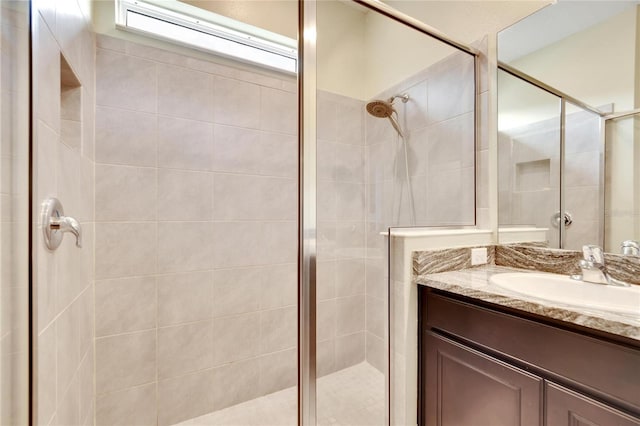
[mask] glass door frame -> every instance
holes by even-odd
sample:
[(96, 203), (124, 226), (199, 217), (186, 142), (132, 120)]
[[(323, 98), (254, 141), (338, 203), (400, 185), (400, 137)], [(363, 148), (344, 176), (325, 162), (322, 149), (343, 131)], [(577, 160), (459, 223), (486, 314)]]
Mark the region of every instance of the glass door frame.
[[(502, 71), (510, 75), (534, 86), (559, 98), (560, 102), (560, 159), (559, 182), (560, 193), (559, 208), (560, 212), (559, 235), (558, 241), (560, 250), (565, 248), (566, 230), (562, 222), (562, 212), (565, 212), (565, 180), (564, 171), (565, 167), (566, 123), (566, 117), (567, 103), (592, 113), (600, 117), (600, 190), (598, 195), (599, 201), (599, 208), (598, 217), (600, 218), (599, 241), (594, 243), (604, 247), (604, 219), (605, 193), (604, 189), (605, 177), (604, 159), (605, 151), (605, 123), (607, 119), (618, 118), (628, 115), (632, 115), (634, 111), (617, 114), (608, 114), (541, 81), (503, 62), (498, 61), (498, 71)], [(637, 114), (640, 110), (634, 110)]]
[(607, 124), (619, 119), (623, 119), (635, 116), (640, 116), (640, 108), (636, 108), (636, 109), (615, 113), (608, 114), (601, 116), (600, 129), (600, 136), (603, 153), (601, 157), (601, 170), (602, 168), (600, 187), (601, 187), (599, 203), (600, 201), (600, 227), (599, 231), (601, 236), (601, 242), (603, 250), (607, 243), (605, 232), (606, 220), (606, 212), (605, 214), (607, 189), (606, 184), (606, 177), (604, 172), (606, 167), (607, 143)]
[[(315, 426), (317, 421), (316, 400), (316, 274), (317, 252), (317, 199), (316, 195), (317, 181), (316, 171), (317, 151), (316, 129), (317, 63), (316, 38), (317, 32), (317, 0), (298, 0), (298, 150), (299, 155), (298, 184), (299, 191), (298, 208), (298, 426)], [(459, 41), (420, 21), (402, 13), (376, 0), (350, 0), (355, 3), (464, 52), (474, 56), (476, 88), (479, 87), (479, 52), (476, 48)], [(386, 411), (388, 425), (390, 421), (390, 381), (386, 379), (387, 392)], [(476, 98), (476, 139), (478, 122), (478, 108), (477, 93)], [(389, 303), (386, 321), (390, 321)], [(391, 339), (387, 339), (387, 351), (389, 351)], [(388, 375), (392, 366), (387, 365)]]

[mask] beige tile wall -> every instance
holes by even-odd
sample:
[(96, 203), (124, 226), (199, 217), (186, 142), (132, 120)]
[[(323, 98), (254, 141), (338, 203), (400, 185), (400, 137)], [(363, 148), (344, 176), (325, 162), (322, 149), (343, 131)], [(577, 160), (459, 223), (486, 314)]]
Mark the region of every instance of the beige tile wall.
[[(37, 424), (93, 424), (94, 410), (93, 243), (94, 120), (95, 92), (94, 65), (94, 39), (90, 25), (90, 1), (75, 1), (55, 2), (40, 0), (33, 2), (33, 29), (34, 168), (34, 218), (39, 222), (40, 204), (46, 197), (55, 196), (62, 201), (66, 214), (80, 220), (83, 231), (83, 248), (78, 250), (72, 237), (66, 235), (61, 246), (54, 253), (47, 250), (42, 239), (39, 223), (34, 223), (35, 271), (37, 333), (36, 366), (38, 395)], [(74, 102), (80, 102), (80, 114), (72, 117), (61, 109), (61, 53), (81, 84), (81, 89), (75, 92)], [(73, 132), (64, 131), (61, 120), (73, 119)]]
[[(398, 113), (398, 120), (406, 136), (408, 148), (409, 168), (415, 211), (415, 226), (450, 226), (474, 224), (475, 189), (474, 182), (474, 134), (475, 130), (474, 111), (475, 100), (474, 87), (474, 62), (472, 56), (459, 52), (454, 53), (437, 63), (397, 84), (375, 97), (383, 100), (397, 94), (409, 94), (409, 99), (406, 104), (396, 99), (394, 106)], [(404, 150), (402, 142), (388, 120), (377, 118), (367, 114), (365, 122), (366, 133), (367, 191), (367, 222), (376, 223), (379, 230), (384, 229), (388, 226), (411, 226), (410, 211), (406, 187)], [(394, 160), (397, 164), (394, 176)]]
[(600, 238), (599, 214), (598, 210), (600, 195), (600, 179), (603, 172), (600, 168), (601, 149), (600, 132), (600, 117), (594, 114), (586, 111), (569, 113), (566, 118), (565, 131), (565, 150), (566, 154), (564, 167), (565, 179), (565, 210), (573, 214), (573, 223), (567, 230), (564, 248), (572, 250), (581, 250), (583, 245), (592, 244), (599, 244)]
[(490, 97), (489, 86), (488, 61), (489, 39), (487, 36), (473, 44), (481, 53), (479, 59), (479, 87), (476, 88), (478, 120), (475, 151), (476, 159), (476, 179), (475, 183), (476, 199), (476, 225), (481, 229), (489, 229), (491, 226), (489, 216), (489, 209), (490, 205), (489, 194), (489, 137), (490, 120), (489, 101)]
[(28, 72), (30, 51), (28, 46), (29, 28), (28, 3), (15, 1), (2, 1), (0, 5), (0, 25), (2, 32), (0, 47), (0, 247), (0, 376), (0, 424), (27, 424), (29, 411), (29, 353), (29, 283), (28, 220), (29, 164), (28, 145), (29, 89)]
[[(560, 120), (559, 116), (511, 129), (499, 134), (500, 188), (500, 225), (533, 225), (549, 229), (547, 236), (552, 247), (559, 247), (559, 234), (557, 228), (551, 226), (551, 216), (559, 211), (560, 195), (559, 189), (560, 171)], [(564, 249), (580, 250), (583, 245), (597, 243), (599, 239), (599, 229), (598, 216), (600, 173), (600, 141), (599, 118), (590, 112), (582, 111), (567, 114), (565, 128), (565, 151), (567, 155), (564, 162), (565, 210), (573, 215), (573, 223), (567, 228)], [(547, 163), (546, 169), (539, 172), (529, 178), (529, 187), (521, 188), (516, 185), (523, 177), (522, 166), (537, 162)]]
[[(476, 148), (479, 152), (474, 155), (474, 107), (476, 94), (486, 101), (486, 93), (481, 94), (481, 87), (474, 92), (474, 62), (471, 56), (461, 53), (453, 53), (448, 57), (417, 74), (395, 85), (376, 98), (387, 99), (396, 94), (409, 94), (409, 101), (405, 104), (396, 99), (394, 106), (398, 112), (399, 122), (406, 136), (410, 177), (415, 210), (415, 226), (440, 226), (473, 225), (476, 201), (474, 173), (478, 172), (479, 181), (486, 183), (476, 168), (476, 154), (481, 168), (487, 157), (486, 144), (479, 143)], [(410, 207), (407, 195), (404, 150), (402, 143), (389, 121), (366, 114), (365, 120), (367, 209), (366, 216), (366, 360), (381, 371), (386, 371), (387, 298), (387, 249), (385, 236), (379, 235), (391, 226), (411, 226)], [(481, 194), (477, 197), (479, 210), (488, 208), (488, 197)]]
[(318, 371), (321, 376), (365, 360), (365, 232), (364, 228), (365, 206), (364, 143), (364, 102), (322, 91), (318, 97), (318, 250), (317, 281), (317, 327)]
[[(551, 226), (551, 216), (559, 210), (560, 197), (559, 188), (560, 164), (560, 115), (556, 118), (530, 124), (499, 133), (499, 197), (500, 213), (499, 220), (501, 225), (532, 225), (548, 229), (547, 237), (551, 247), (559, 247), (559, 236), (558, 229)], [(541, 164), (537, 173), (533, 174), (526, 172), (531, 169), (526, 166)], [(526, 179), (527, 186), (523, 189), (520, 184)]]
[(246, 72), (99, 35), (97, 52), (96, 161), (96, 358), (97, 425), (127, 424), (132, 419), (141, 424), (171, 424), (294, 385), (297, 379), (296, 331), (297, 241), (297, 100), (295, 79)]

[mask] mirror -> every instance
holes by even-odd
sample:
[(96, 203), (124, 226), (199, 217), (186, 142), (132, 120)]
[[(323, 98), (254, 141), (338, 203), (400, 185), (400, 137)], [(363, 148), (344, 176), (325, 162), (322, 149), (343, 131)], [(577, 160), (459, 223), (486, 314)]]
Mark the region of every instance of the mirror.
[(498, 33), (498, 57), (499, 61), (498, 92), (499, 226), (533, 226), (546, 229), (550, 247), (579, 250), (583, 244), (602, 244), (608, 252), (619, 252), (622, 240), (640, 240), (640, 109), (640, 60), (640, 1), (578, 1), (560, 0)]
[(551, 225), (551, 219), (560, 210), (560, 191), (559, 184), (560, 162), (560, 99), (555, 96), (504, 71), (498, 70), (498, 112), (499, 122), (498, 143), (499, 161), (498, 165), (499, 215), (500, 228), (526, 225), (547, 229), (547, 238), (550, 247), (556, 248), (560, 247), (558, 228)]

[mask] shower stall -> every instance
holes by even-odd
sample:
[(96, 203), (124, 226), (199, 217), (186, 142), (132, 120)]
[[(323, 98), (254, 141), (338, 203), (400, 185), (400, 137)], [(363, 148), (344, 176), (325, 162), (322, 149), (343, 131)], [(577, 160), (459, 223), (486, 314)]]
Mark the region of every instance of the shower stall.
[(624, 241), (637, 239), (636, 199), (637, 181), (634, 171), (637, 162), (638, 110), (614, 112), (614, 103), (599, 106), (597, 109), (541, 83), (502, 63), (498, 73), (499, 92), (498, 103), (499, 201), (500, 225), (505, 227), (532, 226), (545, 229), (550, 247), (580, 251), (584, 245), (597, 244), (612, 252), (619, 251)]
[[(260, 2), (290, 20), (259, 29), (251, 18), (239, 23), (222, 2), (85, 1), (2, 2), (2, 105), (22, 116), (3, 115), (2, 188), (2, 419), (10, 423), (54, 424), (139, 425), (406, 425), (415, 413), (415, 356), (407, 339), (405, 289), (390, 273), (389, 230), (401, 227), (474, 226), (484, 201), (476, 202), (476, 160), (487, 147), (476, 143), (479, 104), (486, 91), (479, 83), (483, 43), (470, 47), (377, 1)], [(23, 32), (14, 52), (3, 42), (10, 29)], [(24, 67), (23, 73), (5, 74), (6, 63)], [(237, 54), (224, 43), (234, 43), (254, 53)], [(18, 224), (12, 239), (5, 239), (6, 223)], [(5, 138), (6, 120), (14, 124), (13, 139)], [(57, 249), (44, 243), (53, 235), (61, 242)], [(11, 167), (12, 186), (4, 185)], [(5, 261), (14, 269), (9, 279)], [(297, 60), (298, 73), (289, 68)]]

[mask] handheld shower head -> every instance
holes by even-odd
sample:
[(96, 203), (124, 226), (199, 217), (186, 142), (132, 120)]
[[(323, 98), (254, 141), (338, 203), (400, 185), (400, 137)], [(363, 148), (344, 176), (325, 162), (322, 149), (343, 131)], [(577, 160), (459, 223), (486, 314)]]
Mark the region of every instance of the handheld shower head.
[(400, 98), (404, 104), (409, 100), (409, 94), (405, 94), (401, 95), (394, 95), (386, 101), (382, 100), (374, 100), (366, 104), (366, 108), (368, 113), (375, 117), (382, 118), (388, 118), (394, 128), (403, 139), (404, 137), (403, 133), (397, 120), (397, 112), (393, 106), (393, 103), (396, 98)]
[(375, 100), (368, 103), (366, 107), (368, 113), (375, 117), (382, 118), (390, 117), (395, 110), (390, 102), (388, 102), (381, 100)]
[[(399, 124), (396, 119), (393, 115), (389, 115), (388, 118), (392, 125), (399, 135), (401, 137), (404, 139), (404, 135), (401, 129)], [(397, 112), (396, 115), (397, 117)]]

